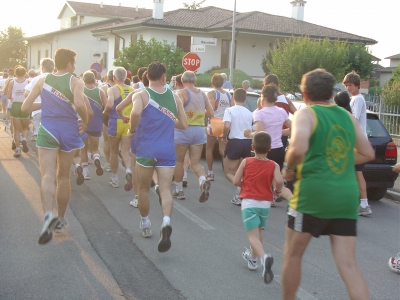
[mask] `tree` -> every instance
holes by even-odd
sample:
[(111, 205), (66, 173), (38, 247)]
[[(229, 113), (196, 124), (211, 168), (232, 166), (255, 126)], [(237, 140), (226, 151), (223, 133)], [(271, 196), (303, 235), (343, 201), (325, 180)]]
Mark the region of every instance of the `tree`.
[(346, 69), (346, 74), (352, 71), (356, 71), (362, 79), (367, 80), (372, 77), (374, 68), (375, 67), (371, 60), (372, 60), (372, 56), (368, 49), (367, 49), (365, 45), (361, 44), (348, 44), (346, 55), (344, 59), (344, 64), (348, 66)]
[(309, 36), (297, 38), (293, 37), (284, 41), (283, 43), (278, 44), (276, 49), (270, 50), (270, 55), (271, 59), (266, 59), (266, 65), (270, 72), (277, 75), (279, 78), (280, 88), (284, 91), (294, 94), (300, 91), (300, 85), (301, 79), (304, 74), (317, 68), (323, 68), (334, 75), (339, 82), (342, 79), (348, 67), (343, 60), (347, 52), (347, 42), (332, 41), (327, 38), (316, 40), (311, 40)]
[(195, 2), (197, 1), (192, 1), (192, 4), (184, 3), (183, 4), (185, 9), (196, 10), (196, 9), (200, 9), (202, 4), (207, 0), (203, 0), (197, 3)]
[(24, 40), (25, 36), (21, 28), (10, 26), (5, 30), (0, 32), (0, 70), (7, 68), (12, 68), (17, 65), (21, 65), (26, 66), (27, 45)]
[(385, 104), (390, 104), (399, 105), (400, 103), (400, 65), (394, 70), (393, 75), (391, 78), (385, 85), (382, 89), (382, 96)]
[(185, 70), (182, 66), (182, 58), (185, 54), (181, 48), (177, 47), (173, 44), (168, 44), (167, 41), (159, 42), (154, 38), (147, 42), (143, 40), (143, 36), (141, 36), (136, 42), (130, 43), (129, 47), (125, 47), (118, 52), (119, 58), (114, 61), (114, 66), (121, 66), (132, 71), (134, 74), (141, 67), (147, 67), (151, 62), (157, 61), (165, 63), (167, 70), (167, 78), (171, 78), (172, 75), (181, 73)]

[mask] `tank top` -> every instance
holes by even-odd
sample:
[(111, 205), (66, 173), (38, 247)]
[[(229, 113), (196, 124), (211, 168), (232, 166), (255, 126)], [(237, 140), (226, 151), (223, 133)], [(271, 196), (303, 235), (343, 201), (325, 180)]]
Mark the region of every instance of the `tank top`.
[(246, 198), (263, 201), (272, 201), (273, 199), (272, 189), (271, 189), (274, 176), (275, 164), (272, 160), (260, 160), (253, 157), (249, 157), (244, 160), (246, 160), (246, 164), (244, 169), (243, 180), (240, 194), (240, 198)]
[(159, 93), (150, 88), (146, 88), (149, 98), (149, 102), (143, 110), (140, 121), (136, 130), (135, 138), (136, 146), (136, 153), (137, 157), (146, 158), (171, 159), (172, 160), (176, 159), (174, 137), (174, 129), (177, 113), (177, 107), (173, 93), (169, 88), (163, 93)]
[(21, 82), (19, 82), (15, 79), (13, 79), (12, 96), (11, 97), (12, 102), (16, 102), (21, 103), (23, 102), (25, 98), (24, 96), (25, 88), (28, 84), (29, 83), (27, 79)]
[(78, 119), (78, 115), (75, 108), (73, 95), (71, 89), (71, 80), (73, 75), (69, 73), (64, 73), (66, 74), (60, 75), (50, 74), (46, 75), (42, 90), (40, 95), (42, 100), (42, 122), (47, 119), (61, 119), (59, 118), (69, 119), (74, 122)]
[[(120, 85), (116, 84), (120, 91), (120, 95), (116, 100), (115, 98), (114, 103), (112, 109), (109, 114), (109, 117), (112, 118), (116, 119), (120, 118), (116, 111), (116, 106), (124, 100), (129, 94), (129, 93), (133, 91), (133, 88), (130, 86), (126, 86), (124, 87)], [(122, 112), (123, 112), (124, 115), (130, 115), (130, 113), (132, 109), (132, 104), (129, 104), (128, 106), (124, 108)]]
[(183, 90), (186, 90), (188, 94), (188, 99), (187, 101), (184, 105), (184, 110), (185, 110), (189, 126), (205, 126), (204, 120), (205, 116), (204, 110), (205, 112), (206, 97), (203, 92), (199, 90), (199, 92), (195, 93), (186, 88)]
[(86, 131), (91, 132), (97, 132), (102, 131), (102, 115), (103, 105), (100, 94), (100, 89), (97, 87), (92, 88), (94, 89), (90, 89), (86, 87), (84, 87), (84, 93), (87, 97), (89, 101), (91, 107), (93, 111), (93, 117), (86, 130)]
[(217, 90), (214, 90), (216, 94), (216, 98), (214, 110), (214, 117), (217, 118), (223, 118), (226, 108), (230, 107), (230, 99), (231, 101), (230, 93), (228, 92), (226, 92), (223, 94)]
[(354, 219), (358, 219), (358, 201), (359, 191), (354, 168), (354, 155), (353, 151), (355, 144), (355, 132), (353, 123), (347, 111), (336, 105), (314, 105), (308, 108), (311, 109), (315, 117), (315, 127), (311, 135), (309, 143), (309, 148), (302, 163), (297, 167), (295, 187), (293, 196), (289, 202), (289, 206), (297, 211), (311, 215), (319, 218), (332, 219), (341, 218)]

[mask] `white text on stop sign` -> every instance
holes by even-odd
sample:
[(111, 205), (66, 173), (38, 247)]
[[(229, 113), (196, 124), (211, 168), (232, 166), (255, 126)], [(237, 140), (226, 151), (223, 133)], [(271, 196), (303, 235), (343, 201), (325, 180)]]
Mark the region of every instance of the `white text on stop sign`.
[(193, 66), (198, 66), (200, 65), (200, 61), (201, 60), (197, 59), (184, 58), (184, 65)]

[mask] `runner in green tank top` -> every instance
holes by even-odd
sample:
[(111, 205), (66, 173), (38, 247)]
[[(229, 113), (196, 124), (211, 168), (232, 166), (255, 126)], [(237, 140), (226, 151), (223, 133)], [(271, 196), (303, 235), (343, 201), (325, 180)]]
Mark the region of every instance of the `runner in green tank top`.
[(374, 157), (374, 152), (368, 140), (355, 119), (343, 109), (329, 103), (335, 82), (335, 78), (329, 73), (322, 69), (317, 69), (304, 75), (301, 84), (301, 88), (307, 107), (296, 112), (292, 122), (291, 140), (285, 159), (283, 170), (283, 177), (288, 181), (292, 180), (295, 174), (297, 179), (293, 196), (289, 203), (282, 275), (282, 300), (295, 299), (297, 290), (301, 279), (301, 265), (302, 257), (312, 237), (317, 237), (321, 235), (329, 235), (333, 254), (339, 272), (346, 285), (350, 299), (369, 299), (368, 288), (365, 280), (357, 266), (355, 257), (356, 223), (358, 215), (358, 188), (353, 165), (371, 161)]

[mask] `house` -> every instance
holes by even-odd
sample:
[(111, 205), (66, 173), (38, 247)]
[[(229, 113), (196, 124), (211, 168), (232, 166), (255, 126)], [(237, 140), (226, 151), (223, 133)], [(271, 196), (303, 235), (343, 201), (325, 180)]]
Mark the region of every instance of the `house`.
[[(28, 38), (28, 66), (38, 66), (39, 57), (44, 57), (44, 52), (51, 46), (53, 51), (59, 47), (68, 47), (75, 50), (78, 55), (76, 73), (80, 73), (88, 69), (97, 56), (103, 57), (100, 61), (104, 71), (112, 67), (120, 49), (135, 41), (141, 36), (147, 41), (153, 38), (160, 41), (164, 40), (169, 43), (173, 43), (187, 52), (196, 49), (201, 59), (201, 66), (197, 73), (203, 73), (215, 66), (225, 68), (229, 66), (232, 31), (233, 11), (211, 6), (195, 10), (181, 9), (167, 12), (163, 11), (163, 0), (153, 0), (153, 10), (131, 8), (132, 14), (122, 14), (115, 5), (104, 13), (106, 5), (92, 4), (67, 1), (59, 15), (60, 27), (71, 25), (76, 27), (71, 27), (47, 34)], [(328, 38), (369, 45), (377, 43), (375, 40), (313, 24), (303, 21), (304, 10), (306, 1), (302, 0), (295, 0), (290, 3), (292, 7), (292, 18), (283, 17), (255, 11), (244, 13), (237, 12), (235, 16), (235, 53), (233, 61), (234, 68), (242, 70), (254, 78), (264, 78), (264, 73), (261, 66), (262, 59), (269, 50), (275, 48), (277, 43), (293, 36), (298, 37), (307, 35), (313, 38)], [(134, 13), (141, 14), (137, 17)]]
[(66, 1), (58, 16), (60, 23), (60, 30), (26, 38), (28, 43), (27, 58), (27, 65), (29, 69), (40, 70), (40, 59), (47, 57), (53, 57), (54, 51), (58, 48), (65, 47), (73, 49), (77, 54), (77, 58), (76, 73), (79, 74), (89, 69), (94, 62), (99, 62), (107, 70), (107, 66), (108, 40), (95, 37), (91, 34), (91, 30), (101, 27), (113, 25), (135, 19), (151, 16), (153, 10), (149, 9), (117, 6), (70, 1)]
[(376, 73), (378, 74), (380, 81), (380, 86), (382, 87), (390, 80), (393, 75), (394, 70), (400, 65), (400, 53), (389, 57), (384, 58), (390, 60), (390, 66), (385, 68), (383, 67), (376, 69)]

